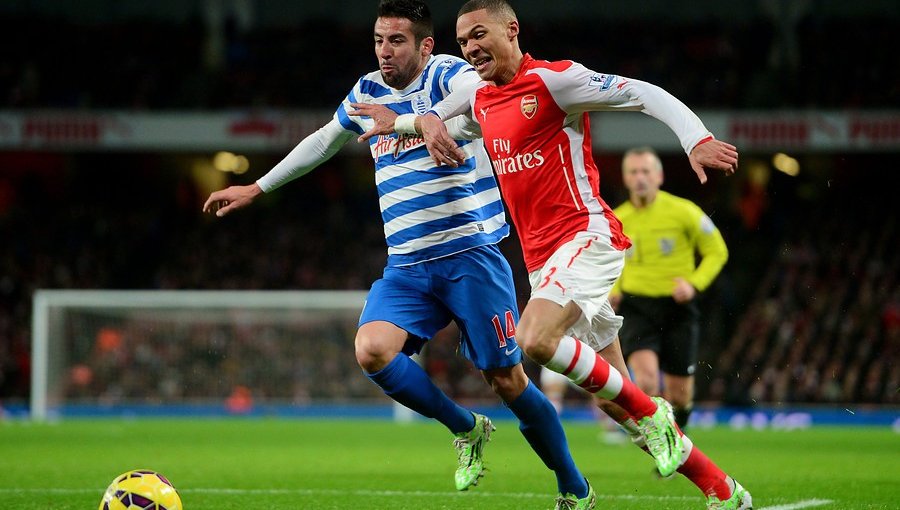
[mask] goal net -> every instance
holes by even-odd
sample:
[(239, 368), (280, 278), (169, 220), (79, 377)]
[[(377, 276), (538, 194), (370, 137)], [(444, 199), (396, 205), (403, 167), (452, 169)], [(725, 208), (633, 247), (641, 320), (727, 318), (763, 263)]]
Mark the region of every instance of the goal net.
[(239, 414), (261, 404), (305, 405), (320, 402), (358, 403), (387, 400), (376, 386), (366, 379), (356, 364), (353, 346), (358, 317), (364, 304), (365, 292), (343, 291), (163, 291), (41, 290), (34, 293), (31, 416), (39, 421), (56, 415), (77, 414), (86, 409), (114, 409), (126, 406), (210, 406)]

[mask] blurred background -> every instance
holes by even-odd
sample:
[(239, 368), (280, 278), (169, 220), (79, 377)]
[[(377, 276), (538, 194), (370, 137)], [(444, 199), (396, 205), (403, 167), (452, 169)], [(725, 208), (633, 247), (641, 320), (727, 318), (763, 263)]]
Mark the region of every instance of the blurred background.
[[(38, 289), (367, 290), (385, 265), (386, 253), (369, 153), (353, 142), (314, 172), (258, 200), (253, 206), (221, 220), (200, 213), (208, 193), (231, 184), (250, 184), (264, 174), (300, 140), (326, 122), (358, 77), (376, 68), (371, 33), (377, 1), (195, 0), (57, 2), (49, 0), (14, 0), (0, 3), (0, 326), (0, 405), (10, 414), (27, 412), (31, 381), (32, 297)], [(732, 256), (716, 283), (702, 296), (703, 328), (697, 400), (709, 405), (825, 405), (840, 409), (872, 405), (895, 410), (900, 402), (900, 215), (892, 175), (900, 166), (900, 68), (894, 48), (900, 21), (900, 3), (875, 0), (848, 2), (813, 0), (512, 2), (522, 23), (521, 46), (538, 59), (574, 59), (597, 71), (637, 78), (662, 86), (698, 112), (713, 132), (741, 149), (741, 170), (733, 177), (714, 176), (701, 187), (673, 135), (645, 116), (621, 113), (594, 116), (595, 156), (602, 173), (601, 193), (613, 207), (626, 199), (620, 176), (621, 152), (634, 145), (652, 145), (660, 151), (667, 173), (664, 189), (699, 203), (722, 231)], [(260, 403), (388, 402), (361, 374), (353, 355), (354, 314), (329, 325), (235, 327), (226, 324), (170, 330), (131, 318), (73, 321), (71, 336), (50, 341), (67, 355), (54, 375), (62, 401), (118, 403), (227, 402), (236, 413)], [(431, 344), (421, 361), (444, 389), (462, 402), (497, 402), (470, 364), (458, 355), (450, 332)], [(438, 52), (460, 54), (453, 43), (456, 2), (432, 2)], [(528, 283), (514, 235), (501, 245), (514, 267), (521, 304), (527, 301)]]

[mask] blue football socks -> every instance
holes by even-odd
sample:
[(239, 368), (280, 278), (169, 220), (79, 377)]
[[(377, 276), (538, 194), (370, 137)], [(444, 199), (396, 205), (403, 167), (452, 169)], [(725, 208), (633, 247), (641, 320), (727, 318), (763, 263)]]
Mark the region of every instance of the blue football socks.
[(374, 373), (365, 375), (382, 389), (384, 393), (396, 401), (426, 417), (435, 419), (442, 423), (454, 434), (471, 431), (475, 425), (474, 415), (468, 410), (456, 404), (433, 383), (425, 371), (407, 355), (400, 353), (384, 368)]
[(588, 493), (588, 486), (584, 477), (575, 465), (570, 453), (564, 431), (556, 411), (544, 394), (530, 382), (521, 395), (507, 405), (520, 421), (520, 431), (547, 467), (556, 473), (559, 492), (563, 494), (571, 493), (580, 498), (586, 497)]

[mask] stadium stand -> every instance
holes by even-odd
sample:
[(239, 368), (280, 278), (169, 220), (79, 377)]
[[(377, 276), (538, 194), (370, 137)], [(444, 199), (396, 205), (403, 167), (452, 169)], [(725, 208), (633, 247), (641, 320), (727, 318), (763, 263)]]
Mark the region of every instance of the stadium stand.
[[(203, 199), (193, 183), (170, 168), (171, 160), (159, 154), (40, 153), (20, 150), (0, 154), (0, 402), (28, 398), (31, 295), (37, 288), (280, 289), (365, 289), (380, 273), (386, 256), (365, 154), (344, 155), (258, 205), (219, 222), (198, 213)], [(898, 218), (886, 185), (856, 171), (894, 171), (900, 162), (894, 153), (807, 155), (802, 163), (813, 172), (796, 180), (776, 173), (760, 190), (743, 178), (717, 182), (720, 191), (697, 190), (690, 176), (668, 177), (672, 191), (688, 190), (714, 217), (730, 245), (740, 245), (719, 281), (703, 299), (710, 312), (703, 349), (698, 399), (736, 403), (900, 403), (900, 283), (898, 279)], [(223, 59), (210, 62), (204, 23), (197, 16), (180, 23), (146, 19), (85, 23), (46, 13), (7, 13), (0, 40), (0, 111), (35, 109), (173, 111), (251, 108), (297, 109), (332, 108), (362, 72), (371, 68), (372, 56), (359, 50), (370, 38), (367, 32), (331, 19), (306, 20), (290, 28), (258, 26), (241, 31), (233, 21), (225, 23)], [(891, 51), (897, 24), (891, 16), (844, 19), (810, 12), (798, 20), (789, 38), (765, 15), (724, 24), (712, 20), (656, 24), (648, 31), (646, 21), (629, 19), (601, 25), (586, 17), (529, 26), (527, 50), (542, 58), (573, 58), (593, 67), (660, 83), (694, 108), (743, 109), (894, 109), (900, 89), (900, 70)], [(426, 367), (447, 391), (462, 399), (494, 398), (477, 373), (456, 358), (452, 339), (440, 338), (425, 356)], [(621, 202), (616, 154), (600, 154), (604, 169), (604, 194), (612, 204)], [(305, 375), (317, 379), (358, 368), (349, 352)], [(515, 238), (502, 245), (519, 278), (520, 295), (527, 286)], [(253, 155), (255, 171), (262, 172), (281, 155)], [(456, 54), (451, 33), (440, 34), (438, 50)], [(683, 157), (665, 157), (667, 169), (683, 163)], [(322, 45), (336, 33), (350, 43)], [(344, 388), (332, 386), (323, 397), (338, 397)], [(118, 384), (98, 377), (92, 385)]]

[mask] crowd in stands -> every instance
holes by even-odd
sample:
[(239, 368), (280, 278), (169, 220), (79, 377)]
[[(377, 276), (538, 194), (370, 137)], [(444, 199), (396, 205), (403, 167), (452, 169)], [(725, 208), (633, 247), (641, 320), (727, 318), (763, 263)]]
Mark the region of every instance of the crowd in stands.
[[(0, 400), (25, 400), (30, 390), (31, 297), (35, 289), (365, 289), (379, 277), (387, 255), (369, 165), (364, 156), (339, 157), (311, 175), (231, 217), (218, 220), (198, 213), (204, 197), (189, 179), (166, 170), (160, 155), (0, 153)], [(747, 193), (739, 177), (726, 185), (714, 220), (734, 250), (723, 274), (704, 298), (705, 328), (698, 379), (698, 399), (740, 404), (841, 402), (900, 403), (900, 258), (900, 226), (887, 188), (854, 174), (896, 164), (896, 154), (853, 159), (832, 178), (856, 188), (828, 188), (822, 175), (774, 183), (757, 195)], [(79, 24), (56, 17), (12, 15), (0, 35), (0, 110), (39, 108), (157, 110), (170, 109), (209, 110), (240, 108), (333, 108), (360, 75), (374, 68), (370, 30), (341, 24), (337, 19), (308, 20), (293, 27), (240, 30), (226, 22), (224, 58), (210, 62), (206, 27), (199, 17), (182, 24), (136, 20), (111, 24)], [(890, 17), (867, 19), (820, 18), (812, 13), (799, 21), (789, 41), (765, 18), (685, 24), (626, 21), (599, 24), (590, 18), (523, 24), (522, 47), (538, 58), (577, 60), (593, 68), (659, 83), (694, 108), (807, 108), (830, 109), (895, 107), (900, 90), (900, 69), (891, 50), (896, 30)], [(376, 397), (378, 389), (361, 376), (352, 352), (352, 326), (343, 325), (322, 345), (314, 345), (310, 333), (288, 328), (180, 331), (184, 347), (149, 353), (139, 345), (167, 346), (174, 340), (146, 334), (137, 324), (114, 324), (111, 329), (100, 326), (65, 373), (68, 396), (148, 399), (225, 397), (244, 387), (251, 395), (291, 400)], [(450, 332), (428, 347), (422, 362), (443, 388), (460, 399), (496, 399), (477, 372), (459, 357)], [(516, 240), (512, 237), (501, 245), (516, 271), (519, 298), (525, 304), (528, 286)], [(439, 27), (437, 51), (458, 54), (450, 27)], [(153, 383), (134, 375), (158, 373), (162, 362), (168, 369)], [(236, 368), (232, 360), (257, 360), (255, 365)], [(614, 205), (624, 196), (603, 192)]]
[[(374, 190), (354, 191), (340, 184), (348, 180), (344, 171), (368, 172), (363, 154), (337, 160), (240, 212), (220, 220), (199, 213), (202, 198), (190, 183), (144, 156), (121, 156), (120, 164), (131, 167), (126, 177), (114, 165), (88, 172), (97, 163), (94, 157), (73, 158), (70, 169), (24, 172), (14, 179), (0, 178), (0, 225), (5, 241), (0, 249), (0, 399), (22, 399), (28, 395), (31, 295), (37, 288), (188, 289), (364, 289), (379, 276), (386, 256)], [(703, 296), (705, 331), (698, 382), (699, 399), (741, 404), (832, 402), (897, 403), (900, 350), (900, 295), (897, 216), (882, 209), (888, 190), (868, 190), (853, 169), (877, 159), (848, 162), (849, 170), (834, 179), (776, 177), (769, 183), (766, 211), (748, 227), (737, 206), (706, 205), (732, 247), (732, 257), (715, 286)], [(358, 371), (352, 349), (354, 321), (324, 329), (267, 325), (256, 330), (226, 325), (146, 332), (146, 324), (113, 321), (79, 329), (94, 332), (68, 346), (71, 366), (63, 372), (69, 397), (102, 396), (107, 399), (225, 398), (242, 386), (254, 396), (301, 402), (311, 399), (378, 398), (379, 392)], [(443, 388), (459, 399), (496, 399), (478, 373), (456, 353), (456, 337), (449, 331), (426, 349), (422, 362)], [(521, 303), (527, 300), (527, 281), (515, 237), (501, 245), (514, 268)], [(720, 180), (717, 201), (734, 205), (741, 190), (740, 181)], [(816, 189), (819, 196), (811, 197), (804, 187)], [(867, 202), (848, 201), (869, 194)], [(678, 177), (667, 186), (679, 188)]]
[(780, 240), (775, 244), (764, 275), (730, 339), (718, 358), (708, 398), (740, 404), (763, 402), (790, 403), (900, 403), (900, 279), (900, 227), (897, 214), (885, 208), (886, 192), (872, 192), (868, 200), (848, 201), (844, 190), (835, 190), (814, 207), (796, 209)]
[[(137, 20), (112, 24), (86, 25), (48, 16), (11, 17), (0, 34), (3, 57), (0, 61), (0, 108), (209, 109), (238, 108), (333, 108), (359, 76), (375, 67), (369, 27), (347, 26), (335, 18), (307, 20), (289, 28), (253, 27), (241, 31), (234, 23), (225, 23), (222, 55), (210, 59), (207, 29), (199, 16), (180, 24)], [(890, 50), (896, 30), (890, 17), (871, 19), (820, 18), (813, 12), (797, 22), (788, 38), (766, 17), (724, 21), (711, 19), (689, 24), (656, 23), (650, 31), (645, 20), (606, 21), (583, 17), (549, 23), (523, 23), (522, 45), (538, 59), (574, 59), (592, 68), (661, 84), (694, 108), (873, 108), (896, 104), (900, 75)], [(451, 26), (437, 25), (437, 51), (458, 55)]]

